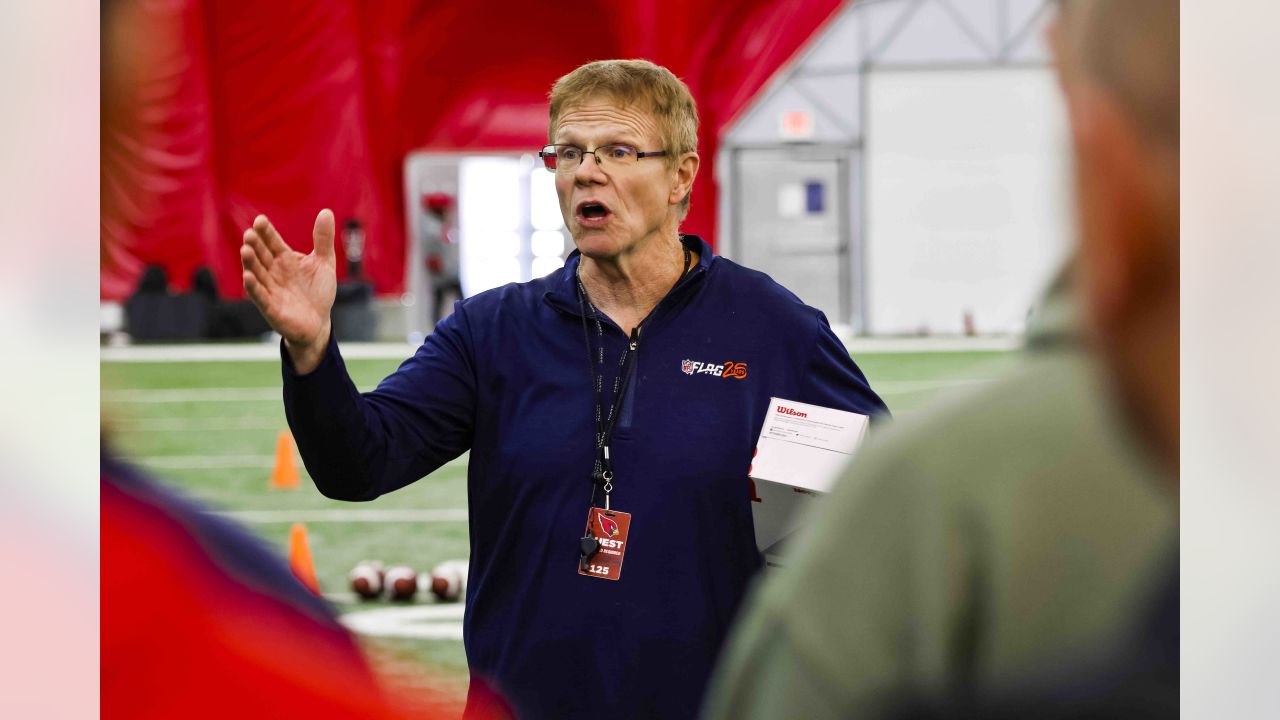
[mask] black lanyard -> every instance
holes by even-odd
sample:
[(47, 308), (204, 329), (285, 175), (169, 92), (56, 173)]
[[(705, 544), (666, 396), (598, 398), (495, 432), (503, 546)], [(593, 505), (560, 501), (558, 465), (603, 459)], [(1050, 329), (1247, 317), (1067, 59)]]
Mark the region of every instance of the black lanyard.
[[(610, 455), (610, 445), (617, 420), (620, 415), (626, 391), (633, 376), (642, 326), (652, 314), (657, 305), (633, 328), (629, 340), (619, 358), (611, 405), (607, 417), (602, 412), (602, 395), (604, 356), (603, 326), (599, 311), (591, 302), (580, 277), (580, 271), (582, 260), (581, 255), (575, 272), (585, 345), (587, 350), (589, 374), (595, 400), (594, 420), (595, 430), (595, 457), (592, 474), (592, 490), (591, 507), (595, 506), (596, 487), (601, 487), (605, 497), (605, 510), (609, 509), (614, 477)], [(597, 331), (599, 347), (593, 347), (589, 334), (585, 307), (590, 307)], [(689, 248), (684, 246), (684, 268), (675, 285), (688, 274), (691, 262), (691, 254)]]

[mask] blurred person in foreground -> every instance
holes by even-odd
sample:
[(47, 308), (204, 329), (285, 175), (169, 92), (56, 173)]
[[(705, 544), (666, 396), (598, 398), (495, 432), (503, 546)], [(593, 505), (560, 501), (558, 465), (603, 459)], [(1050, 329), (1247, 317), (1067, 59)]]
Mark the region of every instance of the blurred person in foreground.
[(1178, 693), (1179, 259), (1178, 3), (1174, 0), (1067, 0), (1050, 32), (1072, 133), (1080, 238), (1072, 268), (1060, 276), (1029, 333), (1020, 365), (992, 385), (896, 424), (861, 451), (783, 570), (752, 595), (718, 672), (705, 713), (708, 718), (1177, 716)]
[(562, 214), (577, 247), (562, 268), (531, 282), (507, 285), (460, 302), (413, 356), (371, 393), (357, 393), (329, 328), (334, 296), (333, 217), (326, 209), (316, 219), (312, 254), (295, 253), (262, 215), (245, 234), (241, 252), (246, 290), (281, 335), (286, 414), (309, 472), (325, 496), (367, 501), (412, 483), (469, 450), (468, 491), (471, 556), (463, 634), (472, 678), (469, 701), (497, 692), (521, 718), (678, 718), (696, 715), (717, 652), (751, 578), (763, 563), (755, 544), (747, 470), (772, 395), (874, 416), (887, 411), (822, 315), (766, 276), (715, 256), (703, 239), (679, 232), (698, 167), (696, 106), (687, 87), (669, 71), (646, 61), (590, 62), (558, 80), (551, 91), (549, 144), (539, 153), (554, 178)]
[[(415, 677), (387, 677), (374, 671), (351, 633), (340, 624), (333, 608), (296, 578), (281, 556), (239, 525), (166, 488), (104, 450), (100, 463), (101, 543), (101, 709), (103, 718), (149, 719), (153, 718), (302, 717), (378, 720), (456, 717), (462, 710), (461, 703), (430, 687), (430, 675), (420, 671)], [(491, 703), (475, 709), (476, 718), (502, 718), (501, 707)], [(416, 669), (404, 664), (396, 674), (404, 676)]]
[(164, 489), (104, 452), (101, 464), (102, 713), (108, 718), (231, 717), (248, 712), (266, 717), (390, 718), (392, 709), (351, 635), (339, 624), (331, 608), (293, 576), (284, 562), (241, 528)]

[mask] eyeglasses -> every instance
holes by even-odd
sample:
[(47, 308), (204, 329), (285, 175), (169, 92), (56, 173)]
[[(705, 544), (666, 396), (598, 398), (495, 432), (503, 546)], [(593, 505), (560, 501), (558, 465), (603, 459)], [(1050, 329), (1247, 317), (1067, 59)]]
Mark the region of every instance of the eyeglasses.
[(550, 172), (565, 173), (572, 173), (580, 166), (586, 154), (594, 155), (597, 165), (604, 168), (634, 166), (641, 158), (666, 156), (667, 150), (642, 152), (629, 145), (613, 144), (599, 146), (593, 151), (588, 151), (575, 145), (565, 144), (553, 144), (543, 147), (539, 154), (543, 160), (545, 168)]

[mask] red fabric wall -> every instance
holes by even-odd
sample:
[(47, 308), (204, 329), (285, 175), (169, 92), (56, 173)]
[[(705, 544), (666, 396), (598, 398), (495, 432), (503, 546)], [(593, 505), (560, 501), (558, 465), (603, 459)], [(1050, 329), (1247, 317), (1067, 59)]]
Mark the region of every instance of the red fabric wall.
[[(703, 162), (684, 229), (715, 242), (716, 188), (713, 166), (719, 136), (764, 84), (837, 10), (842, 0), (668, 0), (444, 3), (440, 2), (331, 0), (261, 3), (248, 0), (120, 0), (117, 10), (126, 45), (140, 60), (129, 66), (136, 80), (121, 88), (103, 85), (122, 108), (103, 117), (102, 298), (117, 300), (129, 295), (145, 264), (164, 264), (176, 288), (185, 289), (196, 266), (212, 266), (223, 295), (241, 296), (237, 250), (242, 231), (259, 211), (269, 214), (294, 248), (310, 249), (310, 227), (319, 208), (332, 207), (339, 220), (359, 216), (366, 229), (366, 272), (382, 295), (404, 290), (405, 238), (402, 178), (403, 158), (412, 150), (532, 150), (547, 142), (546, 94), (556, 78), (588, 60), (641, 56), (670, 68), (692, 88), (701, 113), (700, 151)], [(567, 41), (554, 28), (571, 26)]]

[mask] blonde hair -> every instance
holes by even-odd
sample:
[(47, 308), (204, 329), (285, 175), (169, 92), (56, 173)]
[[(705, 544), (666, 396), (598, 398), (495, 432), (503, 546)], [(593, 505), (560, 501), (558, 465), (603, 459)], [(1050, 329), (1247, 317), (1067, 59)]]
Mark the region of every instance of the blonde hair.
[[(563, 110), (594, 97), (602, 95), (626, 105), (635, 105), (652, 114), (657, 123), (661, 140), (668, 154), (665, 158), (669, 167), (674, 167), (684, 153), (697, 151), (698, 114), (691, 92), (683, 82), (667, 69), (644, 59), (595, 61), (581, 66), (557, 80), (550, 92), (550, 123), (548, 133), (549, 141), (554, 141), (554, 131)], [(688, 212), (691, 190), (680, 203), (681, 218)]]
[(1180, 131), (1179, 52), (1179, 4), (1177, 0), (1060, 0), (1060, 22), (1063, 36), (1079, 69), (1113, 95), (1150, 144), (1158, 149), (1177, 151)]

